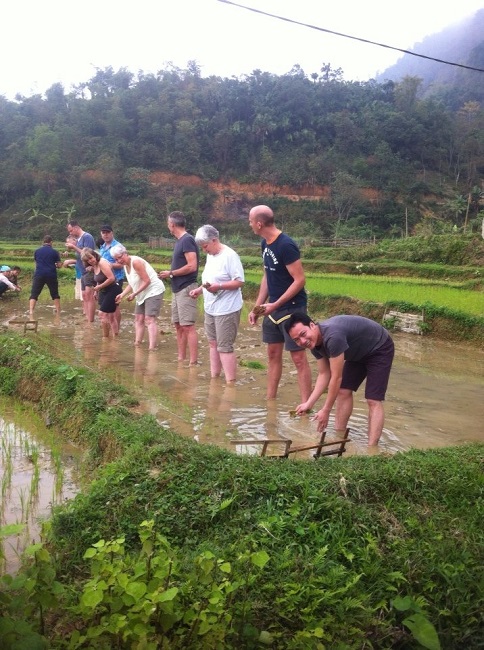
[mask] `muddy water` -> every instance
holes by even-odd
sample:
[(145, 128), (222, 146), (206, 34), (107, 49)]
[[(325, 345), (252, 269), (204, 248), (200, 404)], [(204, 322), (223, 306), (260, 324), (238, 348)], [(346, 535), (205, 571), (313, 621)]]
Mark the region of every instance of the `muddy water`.
[[(239, 453), (259, 453), (261, 446), (233, 444), (238, 440), (257, 439), (290, 439), (299, 445), (310, 445), (318, 439), (315, 423), (308, 417), (293, 418), (288, 414), (298, 402), (297, 380), (290, 360), (287, 356), (278, 399), (270, 402), (265, 401), (265, 369), (250, 368), (251, 361), (266, 365), (266, 351), (260, 340), (260, 329), (242, 324), (237, 342), (237, 354), (240, 362), (237, 386), (227, 388), (222, 379), (210, 379), (207, 347), (200, 314), (199, 338), (202, 365), (191, 368), (177, 362), (176, 343), (170, 323), (169, 303), (164, 305), (160, 321), (160, 350), (149, 353), (145, 346), (134, 348), (133, 314), (129, 307), (124, 309), (120, 336), (115, 340), (102, 338), (98, 323), (85, 324), (79, 302), (64, 302), (61, 317), (56, 319), (50, 306), (40, 303), (37, 308), (38, 333), (69, 361), (82, 363), (127, 386), (140, 401), (140, 410), (154, 415), (160, 423), (202, 443), (213, 443)], [(484, 351), (468, 345), (440, 342), (413, 335), (396, 333), (396, 355), (386, 402), (386, 424), (378, 451), (391, 453), (412, 448), (429, 448), (484, 440)], [(13, 572), (18, 565), (18, 555), (26, 545), (38, 539), (41, 520), (49, 516), (52, 506), (74, 496), (78, 490), (74, 478), (79, 452), (68, 446), (59, 448), (42, 422), (22, 409), (0, 400), (0, 437), (1, 441), (0, 470), (1, 487), (0, 524), (24, 524), (23, 532), (3, 540), (3, 559), (0, 547), (0, 571)], [(357, 393), (353, 415), (350, 421), (351, 436), (347, 454), (366, 454), (366, 405), (362, 396)], [(27, 315), (18, 307), (0, 317), (4, 321)], [(310, 357), (314, 377), (316, 373), (315, 361)], [(33, 332), (26, 332), (27, 337), (38, 336)], [(299, 455), (310, 457), (309, 451)]]
[[(116, 340), (102, 339), (98, 323), (90, 325), (84, 323), (79, 303), (64, 301), (60, 319), (56, 322), (50, 307), (40, 304), (36, 311), (40, 334), (52, 337), (52, 345), (72, 361), (79, 361), (127, 386), (141, 400), (141, 409), (156, 416), (159, 422), (201, 442), (213, 443), (241, 453), (257, 453), (261, 447), (234, 445), (232, 441), (257, 438), (292, 439), (297, 445), (312, 444), (318, 437), (315, 424), (307, 417), (291, 418), (289, 413), (298, 402), (297, 382), (290, 358), (286, 358), (278, 399), (268, 403), (265, 399), (265, 370), (240, 365), (236, 387), (226, 387), (223, 380), (210, 378), (207, 347), (200, 314), (199, 336), (202, 365), (193, 368), (177, 363), (176, 342), (170, 323), (170, 308), (166, 300), (160, 319), (160, 350), (148, 353), (146, 346), (134, 347), (132, 306), (124, 307), (120, 336)], [(411, 334), (395, 333), (396, 355), (386, 402), (386, 423), (379, 450), (390, 453), (411, 448), (429, 448), (484, 440), (484, 351), (467, 345), (435, 341)], [(260, 341), (260, 329), (247, 326), (244, 316), (237, 342), (237, 354), (241, 365), (256, 362), (266, 365), (265, 348)], [(363, 396), (357, 393), (353, 415), (350, 421), (351, 437), (348, 454), (367, 454), (366, 405)], [(314, 378), (317, 366), (310, 355)]]
[(75, 479), (79, 451), (74, 447), (64, 444), (60, 446), (40, 420), (24, 409), (22, 405), (0, 400), (1, 413), (0, 422), (0, 477), (1, 491), (0, 514), (0, 526), (16, 524), (23, 526), (20, 534), (12, 534), (0, 541), (0, 570), (0, 574), (4, 571), (10, 573), (18, 567), (20, 553), (31, 543), (38, 541), (42, 521), (50, 516), (52, 507), (74, 496), (78, 491)]

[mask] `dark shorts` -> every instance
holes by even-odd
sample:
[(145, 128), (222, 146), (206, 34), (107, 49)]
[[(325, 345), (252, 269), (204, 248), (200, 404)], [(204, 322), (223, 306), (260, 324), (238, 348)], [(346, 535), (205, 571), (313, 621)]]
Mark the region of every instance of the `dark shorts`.
[(342, 376), (341, 388), (356, 391), (366, 378), (365, 394), (365, 398), (370, 400), (383, 401), (387, 390), (391, 368), (394, 356), (394, 345), (393, 341), (390, 337), (380, 348), (372, 353), (362, 360), (357, 362), (353, 361), (345, 361)]
[(115, 301), (116, 297), (122, 292), (122, 290), (118, 283), (114, 283), (99, 291), (98, 302), (99, 310), (104, 313), (114, 313), (118, 305)]
[(264, 317), (262, 328), (262, 338), (264, 343), (284, 343), (284, 347), (286, 351), (299, 351), (304, 349), (296, 344), (285, 330), (285, 324), (292, 314), (296, 311), (305, 313), (306, 309), (302, 307), (296, 308), (292, 307), (289, 309), (281, 309), (269, 315)]
[(6, 283), (0, 282), (0, 295), (4, 295), (2, 294), (6, 292), (6, 291), (10, 289), (10, 288)]
[(94, 287), (96, 283), (95, 284), (94, 276), (94, 272), (90, 271), (81, 276), (81, 289), (83, 290), (87, 288), (88, 287)]
[(30, 299), (34, 299), (37, 300), (39, 296), (45, 285), (48, 287), (51, 297), (54, 300), (60, 298), (58, 287), (58, 281), (57, 277), (34, 276), (33, 278)]

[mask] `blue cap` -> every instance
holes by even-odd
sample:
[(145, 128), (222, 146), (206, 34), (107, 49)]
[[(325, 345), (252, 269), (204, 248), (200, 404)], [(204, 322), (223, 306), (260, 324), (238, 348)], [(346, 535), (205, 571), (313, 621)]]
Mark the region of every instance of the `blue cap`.
[(9, 271), (12, 269), (10, 267), (6, 265), (2, 265), (0, 268), (0, 272)]

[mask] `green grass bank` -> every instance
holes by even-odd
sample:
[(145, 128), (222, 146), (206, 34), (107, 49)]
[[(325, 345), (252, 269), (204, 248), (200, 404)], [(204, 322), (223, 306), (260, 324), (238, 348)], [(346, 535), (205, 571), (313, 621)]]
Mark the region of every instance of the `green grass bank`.
[(483, 444), (427, 451), (411, 451), (400, 455), (311, 461), (290, 461), (236, 456), (219, 448), (199, 445), (159, 426), (153, 417), (136, 414), (136, 404), (126, 390), (84, 368), (71, 366), (57, 359), (49, 337), (0, 335), (0, 391), (31, 403), (33, 409), (47, 417), (58, 432), (86, 448), (86, 482), (80, 496), (54, 512), (46, 543), (29, 549), (30, 560), (16, 578), (3, 577), (0, 583), (0, 632), (5, 648), (207, 648), (342, 649), (353, 648), (481, 648), (483, 623)]

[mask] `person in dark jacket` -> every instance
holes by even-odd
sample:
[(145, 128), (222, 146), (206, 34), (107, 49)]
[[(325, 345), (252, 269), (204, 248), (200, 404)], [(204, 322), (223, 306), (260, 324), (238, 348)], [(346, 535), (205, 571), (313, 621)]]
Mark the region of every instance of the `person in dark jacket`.
[(43, 240), (43, 245), (34, 251), (34, 258), (36, 266), (33, 278), (30, 297), (29, 301), (30, 315), (32, 317), (39, 296), (46, 284), (54, 304), (55, 312), (58, 316), (60, 312), (60, 298), (58, 284), (57, 269), (61, 267), (62, 263), (59, 252), (53, 248), (53, 240), (50, 235), (46, 235)]

